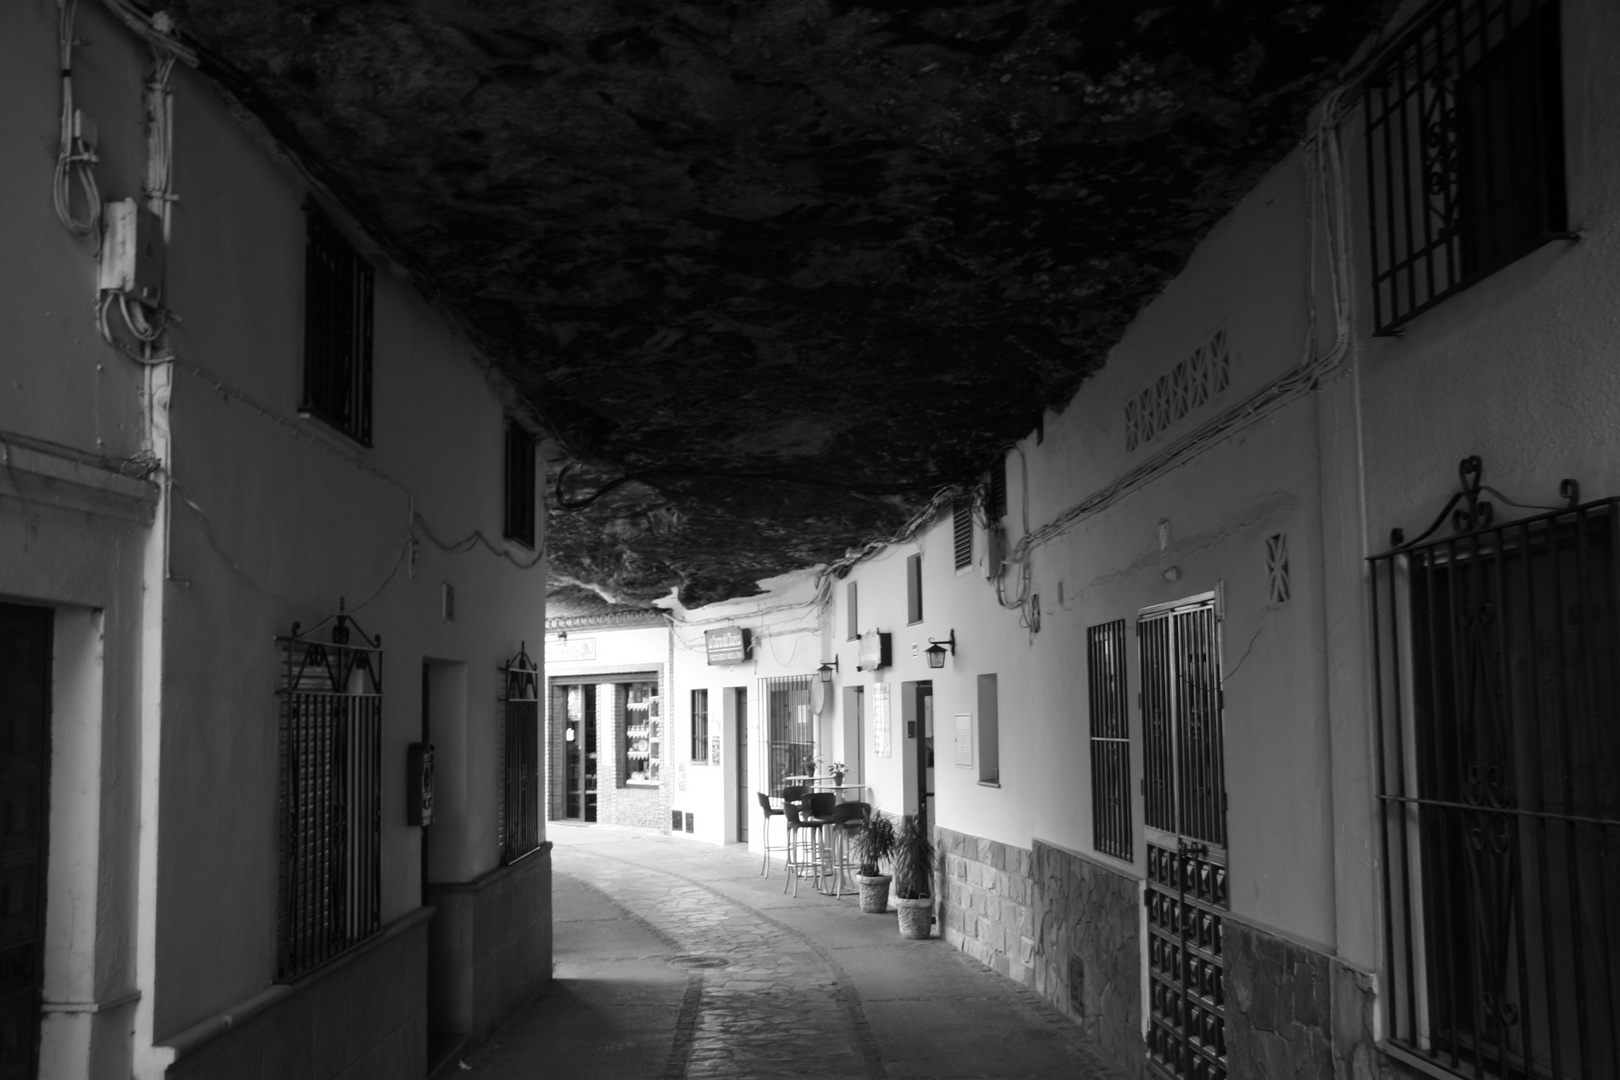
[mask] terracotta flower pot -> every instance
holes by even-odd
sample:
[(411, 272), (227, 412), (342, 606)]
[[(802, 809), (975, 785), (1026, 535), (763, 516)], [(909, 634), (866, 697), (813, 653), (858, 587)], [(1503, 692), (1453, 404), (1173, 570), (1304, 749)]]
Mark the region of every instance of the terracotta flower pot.
[(865, 913), (883, 914), (887, 909), (891, 876), (884, 874), (869, 876), (856, 874), (855, 879), (859, 885), (860, 893), (860, 910)]
[(898, 921), (900, 930), (903, 937), (915, 939), (923, 939), (930, 937), (933, 897), (924, 897), (916, 899), (907, 899), (896, 897), (895, 902), (898, 912)]

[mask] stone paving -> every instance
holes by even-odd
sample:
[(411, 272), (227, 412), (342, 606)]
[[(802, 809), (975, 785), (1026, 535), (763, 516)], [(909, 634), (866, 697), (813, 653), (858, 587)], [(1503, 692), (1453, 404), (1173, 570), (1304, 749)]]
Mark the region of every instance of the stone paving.
[(643, 831), (605, 826), (553, 827), (556, 961), (553, 987), (517, 1010), (455, 1074), (489, 1080), (632, 1077), (693, 1078), (830, 1078), (834, 1080), (900, 1080), (906, 1078), (1076, 1077), (1115, 1080), (1077, 1027), (1024, 988), (989, 971), (937, 939), (917, 942), (900, 939), (893, 916), (862, 915), (852, 895), (836, 900), (804, 887), (797, 898), (783, 895), (780, 868), (761, 879), (758, 856)]

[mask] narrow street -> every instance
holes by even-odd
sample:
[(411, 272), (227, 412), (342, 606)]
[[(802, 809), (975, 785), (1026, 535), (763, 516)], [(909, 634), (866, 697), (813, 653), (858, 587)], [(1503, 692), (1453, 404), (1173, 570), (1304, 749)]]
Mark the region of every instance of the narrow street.
[[(548, 991), (519, 1008), (454, 1074), (486, 1080), (661, 1077), (970, 1078), (1115, 1078), (1083, 1041), (1079, 1028), (1027, 990), (972, 961), (937, 938), (911, 942), (899, 936), (894, 915), (862, 915), (852, 894), (836, 900), (801, 886), (798, 896), (785, 895), (779, 866), (762, 879), (758, 859), (738, 847), (723, 849), (607, 824), (570, 827), (554, 823), (555, 977)], [(683, 957), (717, 966), (681, 967)]]

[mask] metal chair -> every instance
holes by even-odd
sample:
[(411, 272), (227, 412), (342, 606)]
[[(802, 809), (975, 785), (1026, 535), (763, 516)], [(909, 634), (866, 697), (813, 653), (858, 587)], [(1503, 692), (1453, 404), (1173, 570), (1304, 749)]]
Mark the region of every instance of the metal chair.
[(836, 874), (835, 896), (840, 898), (849, 872), (858, 868), (858, 864), (853, 861), (852, 853), (851, 834), (858, 830), (871, 811), (870, 804), (863, 802), (845, 802), (837, 804), (829, 818), (829, 822), (835, 830), (836, 850), (831, 869)]
[(785, 817), (783, 809), (773, 805), (770, 796), (764, 792), (756, 792), (757, 797), (763, 816), (763, 830), (762, 875), (768, 878), (769, 860), (770, 855), (773, 851), (782, 852), (786, 856), (787, 848), (786, 838), (783, 845), (776, 846), (770, 845), (770, 822), (773, 817)]

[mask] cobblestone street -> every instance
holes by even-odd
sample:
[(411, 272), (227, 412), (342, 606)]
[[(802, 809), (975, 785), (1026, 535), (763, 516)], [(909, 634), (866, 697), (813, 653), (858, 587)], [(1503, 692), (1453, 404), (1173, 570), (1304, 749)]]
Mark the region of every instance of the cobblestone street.
[(1018, 1077), (1112, 1078), (1071, 1023), (1030, 992), (959, 954), (942, 940), (908, 941), (899, 937), (894, 915), (862, 915), (851, 894), (835, 900), (802, 887), (797, 898), (782, 893), (784, 880), (777, 865), (768, 879), (758, 876), (758, 856), (625, 828), (554, 825), (556, 979), (546, 994), (520, 1006), (466, 1062), (459, 1074), (484, 1080), (633, 1077), (1011, 1078)]

